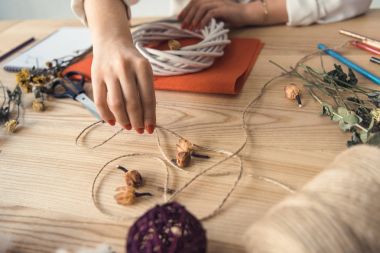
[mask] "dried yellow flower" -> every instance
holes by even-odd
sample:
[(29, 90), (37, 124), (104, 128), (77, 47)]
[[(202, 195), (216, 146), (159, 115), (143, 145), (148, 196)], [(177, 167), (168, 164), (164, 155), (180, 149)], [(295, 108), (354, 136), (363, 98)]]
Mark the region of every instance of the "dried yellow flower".
[(32, 81), (34, 85), (35, 86), (40, 87), (44, 85), (48, 80), (48, 78), (46, 76), (42, 75), (38, 75), (33, 77), (32, 76)]
[(45, 106), (43, 101), (38, 99), (35, 99), (32, 103), (32, 109), (36, 112), (41, 112), (45, 110)]
[(21, 69), (16, 75), (16, 81), (19, 86), (22, 90), (22, 91), (26, 93), (30, 93), (32, 90), (32, 86), (30, 82), (30, 78), (31, 76), (29, 70), (25, 69)]
[(170, 50), (179, 50), (181, 47), (181, 43), (179, 41), (175, 40), (169, 40), (168, 42), (168, 46)]
[(379, 123), (380, 121), (380, 108), (375, 108), (377, 109), (373, 109), (370, 113), (373, 118), (376, 122), (377, 123)]
[(4, 126), (6, 129), (8, 133), (14, 133), (18, 124), (18, 121), (14, 119), (10, 120), (8, 120), (4, 125)]

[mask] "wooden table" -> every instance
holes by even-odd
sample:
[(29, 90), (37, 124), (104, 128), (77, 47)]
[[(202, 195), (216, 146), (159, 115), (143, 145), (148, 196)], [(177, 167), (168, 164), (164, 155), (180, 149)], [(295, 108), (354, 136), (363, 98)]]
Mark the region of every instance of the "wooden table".
[[(74, 139), (80, 130), (93, 121), (92, 116), (75, 101), (49, 99), (47, 111), (38, 114), (30, 109), (30, 96), (25, 98), (25, 115), (20, 129), (14, 135), (7, 135), (2, 129), (0, 133), (0, 232), (12, 234), (14, 241), (13, 252), (51, 252), (59, 246), (72, 250), (82, 246), (94, 246), (102, 242), (110, 243), (118, 252), (123, 252), (126, 233), (133, 219), (121, 222), (108, 218), (94, 208), (90, 194), (92, 181), (98, 170), (110, 159), (130, 152), (148, 152), (159, 153), (153, 136), (124, 133), (104, 146), (94, 150), (75, 146)], [(293, 103), (284, 98), (283, 86), (293, 80), (281, 79), (273, 83), (248, 117), (250, 135), (248, 144), (242, 153), (245, 169), (243, 179), (219, 215), (205, 222), (209, 244), (209, 252), (244, 252), (242, 235), (249, 225), (259, 219), (272, 206), (289, 194), (275, 185), (253, 178), (252, 174), (269, 177), (292, 187), (298, 189), (331, 162), (336, 154), (345, 149), (349, 134), (342, 133), (334, 122), (319, 116), (320, 106), (306, 94), (303, 98), (304, 107), (300, 109)], [(267, 61), (271, 59), (284, 66), (290, 66), (303, 56), (314, 50), (319, 41), (331, 46), (339, 45), (347, 39), (336, 32), (342, 28), (374, 36), (378, 33), (378, 21), (380, 17), (380, 10), (371, 10), (367, 15), (340, 23), (299, 28), (280, 26), (264, 28), (248, 28), (233, 32), (233, 36), (261, 38), (265, 45), (251, 74), (241, 93), (236, 96), (212, 95), (157, 91), (158, 110), (157, 115), (159, 124), (178, 132), (195, 143), (233, 151), (244, 140), (241, 128), (241, 112), (246, 104), (257, 95), (260, 88), (267, 80), (280, 73), (278, 69)], [(230, 170), (230, 175), (219, 177), (204, 177), (186, 191), (178, 200), (197, 216), (204, 215), (218, 203), (231, 185), (237, 174), (236, 161), (231, 161), (217, 170)], [(25, 21), (13, 22), (1, 21), (0, 26), (0, 51), (33, 36), (40, 39), (59, 27), (80, 24), (75, 21)], [(112, 202), (113, 188), (123, 183), (120, 172), (108, 170), (100, 199), (111, 213), (137, 215), (144, 210), (145, 204), (121, 209)], [(121, 161), (129, 167), (140, 168), (146, 177), (157, 186), (162, 184), (164, 176), (163, 168), (152, 159), (139, 158)], [(368, 62), (369, 56), (366, 52), (354, 49), (346, 49), (345, 54), (375, 73), (380, 74), (379, 67)], [(100, 141), (116, 130), (109, 127), (102, 127), (88, 137), (85, 144), (90, 145)], [(191, 169), (189, 173), (175, 171), (170, 187), (177, 188), (198, 169)], [(0, 71), (0, 78), (8, 86), (14, 86), (14, 75)], [(167, 138), (165, 142), (172, 147), (177, 139)], [(326, 58), (326, 66), (331, 67), (332, 60)], [(360, 76), (360, 83), (370, 83)], [(153, 201), (147, 200), (149, 205), (158, 200), (154, 197)]]

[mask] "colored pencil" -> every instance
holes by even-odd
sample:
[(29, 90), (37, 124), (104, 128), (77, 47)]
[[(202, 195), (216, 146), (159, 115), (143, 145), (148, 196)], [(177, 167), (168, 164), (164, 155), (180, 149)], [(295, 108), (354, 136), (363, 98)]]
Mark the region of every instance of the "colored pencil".
[(31, 38), (20, 44), (14, 48), (12, 49), (0, 56), (0, 62), (2, 61), (13, 54), (30, 44), (35, 41), (35, 38), (31, 37), (33, 38)]
[(380, 58), (372, 57), (370, 59), (371, 62), (378, 64), (380, 64)]
[(380, 55), (380, 50), (377, 49), (370, 46), (365, 43), (359, 41), (353, 40), (355, 41), (351, 41), (351, 44), (356, 47), (360, 49), (362, 49), (369, 52), (373, 54)]
[(375, 84), (380, 85), (380, 77), (377, 76), (366, 70), (358, 65), (354, 63), (337, 52), (333, 50), (328, 48), (326, 45), (319, 43), (318, 46), (319, 49), (323, 51), (327, 54), (336, 59), (342, 63), (366, 77), (368, 79), (375, 83)]
[(358, 39), (370, 46), (375, 48), (380, 49), (380, 41), (378, 41), (374, 39), (364, 36), (359, 34), (344, 30), (340, 30), (339, 33), (344, 34), (342, 35), (350, 36), (350, 37)]

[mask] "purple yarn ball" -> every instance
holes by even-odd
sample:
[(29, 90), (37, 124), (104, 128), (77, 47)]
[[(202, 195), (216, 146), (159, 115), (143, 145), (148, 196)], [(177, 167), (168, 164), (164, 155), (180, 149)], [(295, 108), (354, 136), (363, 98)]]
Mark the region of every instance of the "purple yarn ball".
[(148, 211), (136, 221), (130, 229), (128, 235), (126, 249), (128, 253), (205, 253), (207, 249), (207, 245), (206, 232), (199, 220), (186, 210), (185, 207), (175, 202), (171, 202), (163, 205), (158, 205)]

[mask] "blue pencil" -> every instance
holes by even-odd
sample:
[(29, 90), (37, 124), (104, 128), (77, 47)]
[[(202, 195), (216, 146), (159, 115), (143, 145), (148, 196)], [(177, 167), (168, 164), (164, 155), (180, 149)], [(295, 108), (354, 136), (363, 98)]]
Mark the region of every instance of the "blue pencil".
[(322, 50), (327, 54), (336, 59), (347, 66), (361, 74), (365, 77), (373, 82), (378, 85), (380, 85), (380, 77), (377, 76), (368, 71), (356, 64), (351, 61), (340, 54), (333, 50), (328, 48), (326, 45), (319, 43), (318, 46), (319, 49)]

